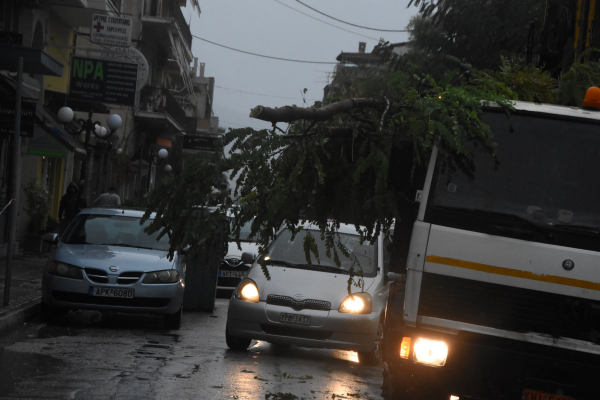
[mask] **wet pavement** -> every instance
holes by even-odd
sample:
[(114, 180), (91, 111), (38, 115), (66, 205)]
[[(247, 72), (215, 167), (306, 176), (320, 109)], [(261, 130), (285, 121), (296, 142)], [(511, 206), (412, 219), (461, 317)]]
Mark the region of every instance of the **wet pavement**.
[(246, 352), (234, 352), (227, 348), (224, 336), (228, 299), (217, 299), (217, 306), (213, 314), (198, 312), (184, 312), (182, 328), (176, 331), (162, 329), (162, 317), (80, 312), (69, 314), (64, 320), (48, 325), (34, 319), (12, 331), (0, 336), (0, 399), (16, 399), (33, 398), (56, 399), (310, 399), (354, 398), (363, 399), (379, 399), (381, 392), (381, 368), (359, 365), (355, 352), (302, 348), (291, 346), (277, 346), (258, 341)]

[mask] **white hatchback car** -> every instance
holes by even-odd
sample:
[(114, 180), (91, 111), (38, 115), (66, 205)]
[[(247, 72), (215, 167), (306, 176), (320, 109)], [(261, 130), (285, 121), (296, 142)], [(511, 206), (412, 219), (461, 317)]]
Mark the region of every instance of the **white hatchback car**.
[[(268, 254), (265, 258), (270, 279), (266, 277), (256, 259), (246, 278), (240, 283), (230, 301), (226, 329), (226, 339), (228, 347), (235, 350), (246, 350), (253, 339), (274, 343), (289, 344), (305, 347), (341, 349), (357, 351), (360, 363), (371, 364), (379, 361), (379, 345), (383, 328), (384, 311), (387, 302), (390, 283), (387, 271), (388, 257), (380, 237), (374, 246), (367, 242), (362, 243), (353, 225), (341, 225), (337, 241), (347, 249), (348, 258), (338, 251), (341, 263), (338, 268), (333, 259), (326, 256), (326, 246), (317, 229), (309, 227), (299, 231), (292, 241), (291, 230), (283, 229), (269, 247)], [(318, 259), (311, 254), (312, 265), (307, 264), (304, 248), (304, 238), (310, 232), (318, 248)], [(347, 289), (352, 267), (354, 275), (350, 296)], [(242, 256), (247, 258), (251, 255), (246, 253)]]

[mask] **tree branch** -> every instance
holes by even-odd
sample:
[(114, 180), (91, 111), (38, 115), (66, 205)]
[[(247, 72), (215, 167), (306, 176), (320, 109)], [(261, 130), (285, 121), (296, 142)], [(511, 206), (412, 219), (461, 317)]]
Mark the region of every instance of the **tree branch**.
[(347, 112), (354, 108), (378, 107), (380, 102), (372, 98), (352, 98), (333, 103), (319, 109), (311, 108), (302, 108), (287, 106), (279, 108), (274, 108), (258, 106), (251, 110), (250, 117), (257, 119), (274, 123), (279, 122), (291, 122), (299, 120), (324, 121), (331, 119), (336, 114), (343, 112)]

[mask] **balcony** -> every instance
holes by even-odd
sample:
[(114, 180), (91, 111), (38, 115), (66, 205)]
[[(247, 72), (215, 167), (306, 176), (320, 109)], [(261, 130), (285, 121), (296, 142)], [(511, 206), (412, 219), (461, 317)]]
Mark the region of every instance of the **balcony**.
[(89, 27), (93, 14), (107, 14), (110, 12), (120, 11), (121, 0), (54, 0), (50, 5), (50, 9), (67, 25), (74, 28), (85, 27)]
[(163, 87), (155, 87), (147, 86), (141, 90), (139, 97), (139, 109), (136, 113), (136, 117), (141, 124), (151, 129), (166, 129), (178, 131), (184, 131), (189, 121), (184, 110), (169, 90)]
[(186, 45), (188, 51), (191, 51), (192, 35), (190, 29), (180, 8), (178, 1), (174, 0), (147, 0), (145, 5), (142, 18), (142, 22), (149, 27), (163, 29), (169, 26), (173, 26), (182, 40)]

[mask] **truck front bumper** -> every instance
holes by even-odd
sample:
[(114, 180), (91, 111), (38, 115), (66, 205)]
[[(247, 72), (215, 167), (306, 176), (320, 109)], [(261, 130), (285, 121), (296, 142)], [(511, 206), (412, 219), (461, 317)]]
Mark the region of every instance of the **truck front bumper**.
[[(573, 398), (578, 400), (600, 398), (600, 356), (574, 351), (477, 334), (461, 333), (457, 335), (443, 334), (421, 329), (408, 329), (404, 332), (395, 332), (394, 337), (385, 339), (384, 346), (384, 393), (387, 392), (386, 399), (400, 398), (404, 399), (443, 399), (448, 400), (453, 396), (463, 399), (525, 399), (523, 390), (528, 389), (554, 395), (554, 399)], [(439, 368), (416, 363), (411, 353), (408, 359), (400, 358), (399, 351), (402, 337), (413, 337), (413, 342), (419, 337), (426, 337), (443, 341), (448, 345), (447, 363)]]

